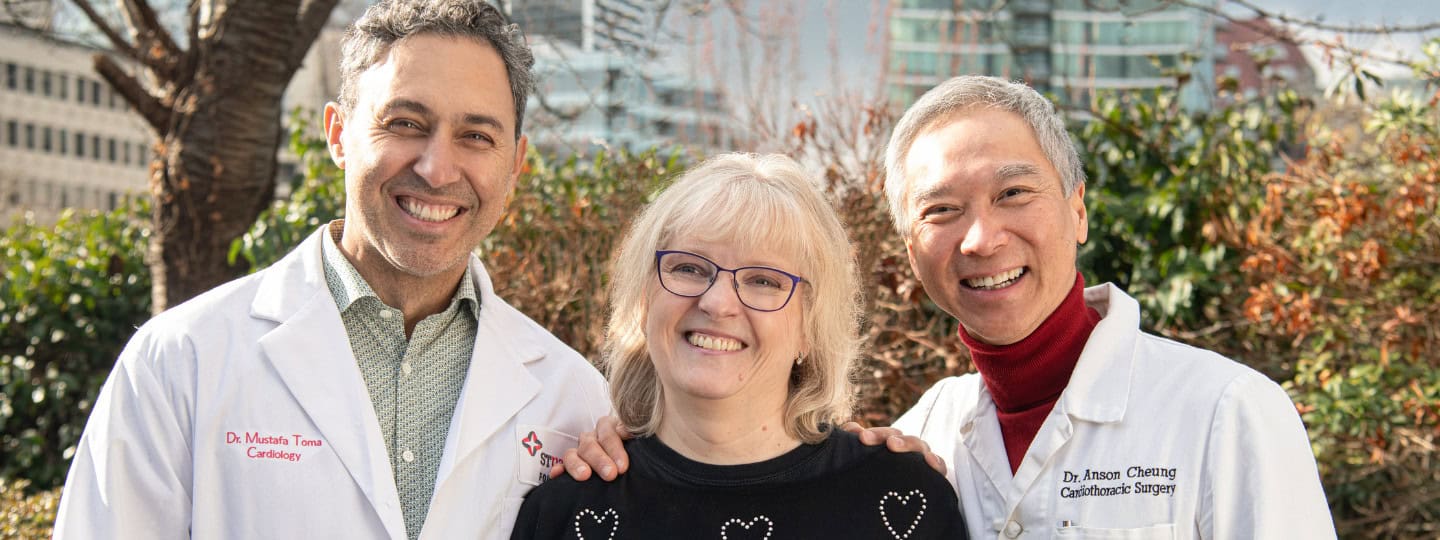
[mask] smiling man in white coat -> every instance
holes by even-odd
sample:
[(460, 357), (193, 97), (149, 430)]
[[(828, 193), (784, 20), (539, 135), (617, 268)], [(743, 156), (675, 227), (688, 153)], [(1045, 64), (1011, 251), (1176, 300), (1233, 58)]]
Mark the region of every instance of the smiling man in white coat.
[(501, 217), (524, 160), (526, 141), (520, 130), (534, 61), (518, 30), (484, 0), (398, 0), (373, 5), (345, 36), (340, 100), (325, 107), (325, 125), (332, 158), (345, 171), (346, 219), (328, 223), (274, 266), (217, 288), (155, 317), (128, 343), (98, 399), (69, 473), (57, 518), (56, 538), (507, 538), (522, 497), (566, 448), (609, 409), (603, 378), (582, 357), (496, 296), (486, 269), (472, 252)]
[(1076, 269), (1076, 248), (1088, 238), (1083, 169), (1060, 115), (1046, 99), (1027, 86), (989, 77), (955, 77), (928, 92), (907, 111), (894, 130), (886, 155), (886, 191), (894, 221), (906, 244), (911, 264), (931, 299), (958, 320), (978, 373), (939, 381), (894, 426), (920, 437), (951, 464), (950, 475), (975, 538), (1333, 538), (1335, 533), (1306, 433), (1295, 407), (1280, 386), (1254, 370), (1219, 355), (1141, 332), (1138, 302), (1110, 283), (1086, 289)]

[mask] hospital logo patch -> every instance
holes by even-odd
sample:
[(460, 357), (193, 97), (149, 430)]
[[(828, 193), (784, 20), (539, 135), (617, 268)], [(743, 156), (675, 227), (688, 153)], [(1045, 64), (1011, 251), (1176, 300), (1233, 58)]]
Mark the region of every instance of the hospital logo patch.
[(536, 486), (548, 480), (550, 467), (563, 462), (561, 457), (567, 449), (577, 447), (578, 441), (576, 437), (541, 426), (520, 424), (516, 428), (515, 435), (517, 464), (517, 481)]
[(544, 446), (535, 432), (536, 431), (530, 431), (528, 435), (521, 441), (522, 446), (526, 449), (530, 456), (535, 456)]

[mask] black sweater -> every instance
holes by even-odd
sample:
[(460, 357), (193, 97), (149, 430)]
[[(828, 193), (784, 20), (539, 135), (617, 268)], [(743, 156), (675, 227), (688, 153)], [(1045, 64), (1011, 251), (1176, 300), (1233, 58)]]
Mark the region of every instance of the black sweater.
[(759, 463), (730, 466), (707, 465), (683, 457), (652, 436), (626, 442), (631, 464), (629, 472), (610, 484), (596, 478), (579, 483), (564, 475), (531, 491), (521, 507), (511, 539), (767, 539), (967, 539), (957, 499), (948, 481), (925, 464), (920, 454), (894, 454), (882, 446), (864, 447), (854, 435), (837, 430), (819, 444), (803, 445), (779, 457)]

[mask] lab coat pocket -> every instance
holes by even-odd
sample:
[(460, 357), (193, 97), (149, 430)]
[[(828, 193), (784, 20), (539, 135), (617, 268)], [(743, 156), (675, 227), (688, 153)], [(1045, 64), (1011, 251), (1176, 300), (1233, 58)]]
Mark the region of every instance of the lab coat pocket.
[(1096, 540), (1162, 540), (1173, 539), (1175, 536), (1173, 523), (1136, 528), (1094, 528), (1070, 526), (1064, 526), (1057, 528), (1057, 538)]

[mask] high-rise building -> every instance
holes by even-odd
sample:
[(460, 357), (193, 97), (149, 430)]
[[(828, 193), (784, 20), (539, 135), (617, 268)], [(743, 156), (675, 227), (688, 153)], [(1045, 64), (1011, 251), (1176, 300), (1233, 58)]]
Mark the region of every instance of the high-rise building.
[(659, 68), (653, 61), (642, 61), (607, 51), (583, 51), (567, 42), (532, 36), (530, 40), (536, 59), (537, 90), (527, 105), (525, 128), (532, 144), (544, 152), (561, 154), (588, 153), (598, 147), (621, 148), (637, 151), (649, 148), (677, 146), (705, 151), (730, 148), (731, 144), (728, 114), (721, 91)]
[(525, 32), (535, 54), (536, 93), (527, 105), (525, 128), (532, 145), (546, 152), (562, 154), (588, 153), (599, 147), (632, 149), (679, 146), (704, 151), (730, 148), (730, 120), (721, 91), (714, 85), (702, 84), (664, 67), (655, 55), (656, 10), (653, 0), (514, 0), (508, 4), (512, 20)]
[(1040, 90), (1056, 94), (1064, 102), (1082, 106), (1099, 90), (1148, 88), (1177, 85), (1173, 71), (1185, 70), (1192, 81), (1182, 88), (1182, 103), (1193, 108), (1208, 108), (1214, 85), (1214, 17), (1195, 9), (1158, 0), (893, 0), (890, 16), (887, 82), (893, 102), (906, 106), (930, 88), (951, 77), (966, 74), (986, 74), (1025, 81)]
[(508, 6), (511, 19), (530, 37), (544, 36), (549, 39), (567, 42), (585, 52), (608, 51), (645, 58), (655, 57), (654, 32), (658, 23), (653, 0), (512, 0)]

